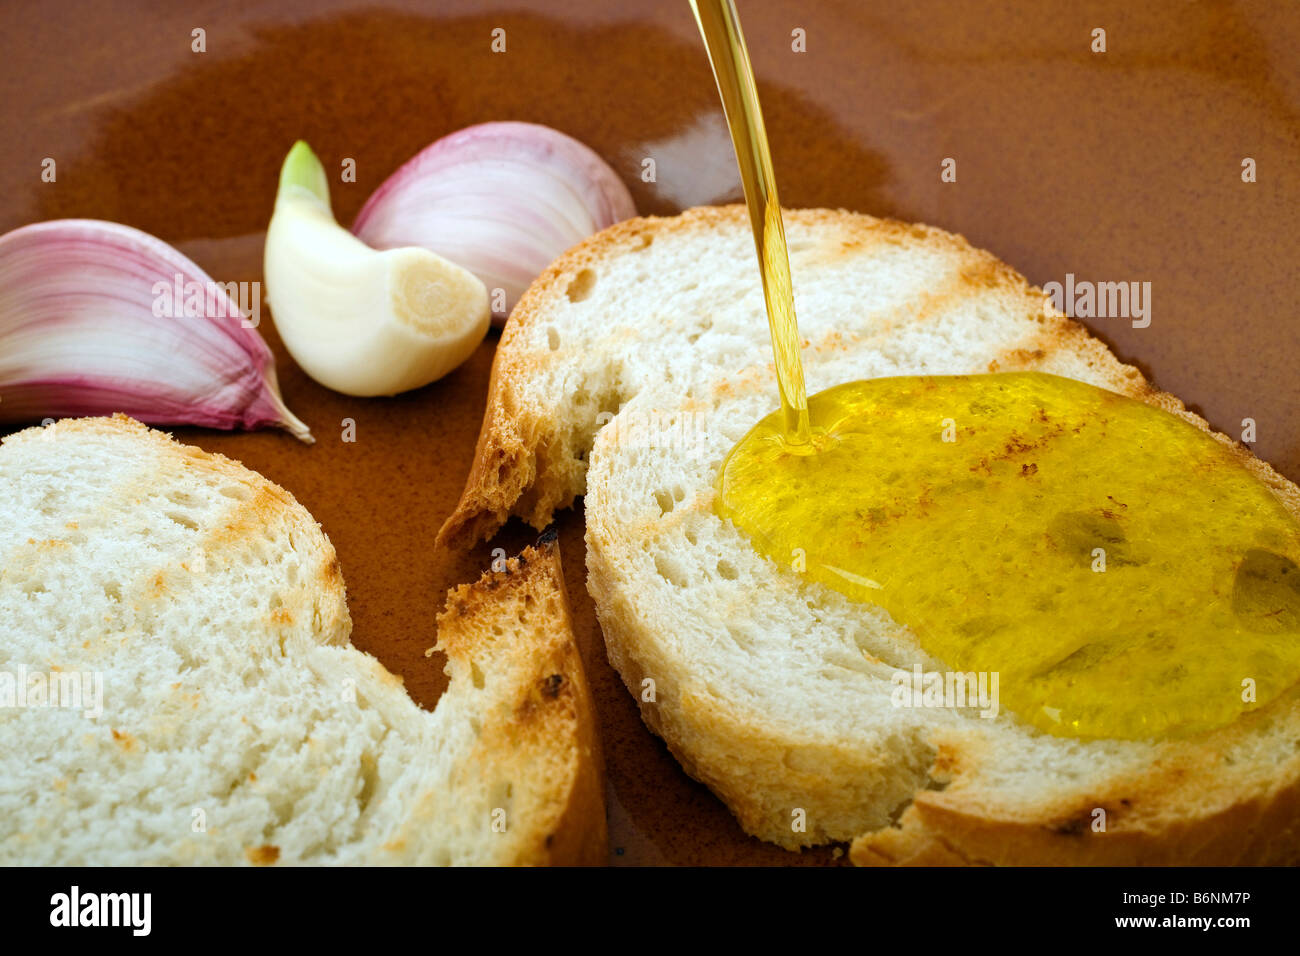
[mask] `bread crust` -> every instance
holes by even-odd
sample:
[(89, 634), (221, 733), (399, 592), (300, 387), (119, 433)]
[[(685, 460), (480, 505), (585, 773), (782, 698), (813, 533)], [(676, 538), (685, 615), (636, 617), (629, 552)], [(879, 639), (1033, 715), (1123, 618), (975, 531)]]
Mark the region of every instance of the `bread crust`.
[[(1009, 813), (978, 787), (978, 751), (965, 740), (938, 741), (930, 777), (947, 783), (946, 789), (916, 791), (895, 825), (883, 822), (854, 841), (851, 858), (858, 864), (1272, 864), (1300, 862), (1300, 755), (1266, 768), (1225, 767), (1226, 743), (1248, 729), (1278, 722), (1300, 740), (1300, 701), (1293, 692), (1220, 731), (1187, 741), (1161, 741), (1146, 773), (1112, 778), (1100, 792), (1060, 794)], [(459, 503), (438, 535), (443, 546), (465, 546), (490, 534), (513, 512), (539, 527), (585, 490), (584, 476), (547, 457), (556, 427), (543, 410), (527, 404), (522, 386), (537, 369), (533, 358), (517, 347), (529, 325), (545, 320), (547, 306), (585, 267), (666, 234), (748, 226), (743, 206), (693, 209), (678, 217), (632, 219), (596, 235), (563, 256), (535, 281), (512, 314), (497, 353), (475, 460)], [(938, 245), (958, 259), (960, 282), (997, 290), (1023, 307), (1031, 335), (1006, 346), (988, 366), (989, 372), (1039, 369), (1062, 353), (1087, 362), (1111, 390), (1164, 409), (1215, 437), (1299, 519), (1300, 490), (1240, 444), (1212, 429), (1177, 398), (1154, 387), (1079, 324), (1045, 306), (1043, 293), (995, 257), (942, 230), (834, 210), (787, 210), (787, 220), (806, 226), (833, 225), (857, 242)], [(790, 848), (848, 836), (842, 832), (793, 836), (754, 781), (785, 774), (779, 758), (785, 747), (803, 744), (717, 701), (689, 703), (680, 698), (641, 708), (646, 723), (667, 742), (688, 773), (706, 783), (728, 804), (748, 832)], [(616, 606), (617, 587), (600, 553), (609, 544), (588, 518), (589, 581), (612, 661), (636, 698), (651, 639), (643, 623)], [(874, 758), (857, 759), (847, 739), (829, 752), (826, 767), (861, 774)], [(831, 819), (843, 808), (833, 776), (829, 783), (808, 782)], [(1104, 837), (1092, 831), (1093, 810), (1107, 809), (1108, 825)]]
[[(439, 620), (438, 649), (447, 654), (452, 680), (471, 680), (472, 667), (490, 667), (508, 679), (496, 696), (507, 706), (492, 709), (486, 716), (475, 759), (499, 767), (516, 768), (521, 779), (526, 776), (546, 780), (546, 790), (535, 795), (538, 806), (522, 816), (522, 831), (513, 835), (516, 848), (513, 863), (521, 865), (604, 865), (608, 858), (602, 756), (591, 695), (573, 631), (556, 535), (546, 533), (538, 542), (507, 562), (502, 572), (488, 571), (476, 582), (452, 589)], [(519, 626), (525, 612), (534, 618), (530, 627)]]

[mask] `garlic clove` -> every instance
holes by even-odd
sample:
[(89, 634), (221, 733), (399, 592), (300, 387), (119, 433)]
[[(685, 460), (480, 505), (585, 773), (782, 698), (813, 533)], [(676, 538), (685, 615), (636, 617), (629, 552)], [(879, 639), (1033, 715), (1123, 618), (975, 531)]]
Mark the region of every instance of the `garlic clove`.
[(492, 122), (469, 127), (437, 140), (393, 173), (366, 202), (351, 229), (368, 246), (383, 249), (406, 246), (425, 247), (469, 269), (492, 291), (493, 319), (502, 323), (527, 286), (561, 253), (598, 231), (637, 214), (633, 201), (622, 180), (594, 151), (573, 138), (543, 125), (518, 122)]
[(331, 389), (356, 396), (389, 395), (426, 385), (451, 371), (471, 355), (489, 328), (488, 294), (482, 283), (465, 269), (423, 248), (371, 249), (333, 220), (324, 168), (305, 142), (298, 142), (286, 157), (265, 248), (265, 279), (274, 322), (289, 352), (312, 378)]
[[(94, 220), (57, 220), (21, 227), (0, 237), (0, 423), (124, 413), (152, 425), (195, 425), (222, 429), (282, 427), (304, 441), (313, 441), (308, 428), (287, 409), (279, 393), (272, 354), (225, 284), (214, 283), (195, 263), (161, 240), (126, 225)], [(253, 310), (261, 310), (256, 285), (252, 283)]]

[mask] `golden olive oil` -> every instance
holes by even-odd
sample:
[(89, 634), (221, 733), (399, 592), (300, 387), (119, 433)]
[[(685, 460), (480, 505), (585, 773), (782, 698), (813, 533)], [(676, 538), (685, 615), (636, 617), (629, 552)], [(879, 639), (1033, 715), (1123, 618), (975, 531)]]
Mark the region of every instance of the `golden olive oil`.
[(954, 670), (999, 673), (1001, 705), (1044, 731), (1067, 736), (1135, 738), (1185, 734), (1223, 726), (1249, 707), (1267, 703), (1300, 678), (1300, 528), (1277, 499), (1224, 444), (1164, 410), (1073, 380), (1029, 372), (993, 375), (883, 378), (840, 385), (810, 398), (812, 421), (826, 432), (814, 456), (787, 450), (776, 414), (763, 420), (730, 453), (720, 475), (720, 512), (749, 535), (760, 552), (788, 567), (801, 554), (809, 577), (858, 601), (874, 603), (911, 628), (924, 648)]

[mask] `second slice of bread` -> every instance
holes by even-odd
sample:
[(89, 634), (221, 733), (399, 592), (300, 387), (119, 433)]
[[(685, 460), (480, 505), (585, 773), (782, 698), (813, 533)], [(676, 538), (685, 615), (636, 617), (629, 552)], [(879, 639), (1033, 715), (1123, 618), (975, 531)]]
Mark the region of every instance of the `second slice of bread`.
[[(1006, 713), (987, 721), (960, 711), (893, 707), (891, 674), (915, 666), (943, 670), (882, 610), (854, 603), (760, 557), (739, 531), (713, 513), (714, 482), (725, 452), (775, 403), (775, 385), (747, 218), (740, 207), (623, 222), (571, 251), (538, 279), (512, 315), (499, 349), (477, 454), (462, 500), (439, 537), (448, 544), (487, 535), (512, 512), (538, 524), (585, 492), (589, 581), (612, 660), (653, 728), (688, 770), (722, 797), (748, 832), (790, 848), (851, 838), (856, 862), (1119, 863), (1279, 863), (1300, 858), (1300, 699), (1295, 688), (1227, 727), (1188, 739), (1159, 741), (1073, 740), (1040, 734)], [(809, 393), (870, 376), (1034, 369), (1074, 378), (1145, 401), (1208, 431), (1206, 424), (1045, 303), (1043, 295), (998, 259), (941, 230), (815, 209), (786, 213)], [(1216, 434), (1298, 516), (1300, 492), (1267, 465)]]

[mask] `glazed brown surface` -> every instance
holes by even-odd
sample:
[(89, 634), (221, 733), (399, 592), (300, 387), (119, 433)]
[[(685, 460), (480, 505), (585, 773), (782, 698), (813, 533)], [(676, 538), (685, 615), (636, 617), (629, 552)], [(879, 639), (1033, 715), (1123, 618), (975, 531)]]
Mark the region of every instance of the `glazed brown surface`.
[[(831, 206), (941, 225), (996, 253), (1039, 284), (1065, 279), (1151, 282), (1151, 326), (1140, 330), (1121, 318), (1084, 320), (1121, 355), (1235, 437), (1248, 417), (1257, 422), (1256, 452), (1294, 480), (1300, 479), (1296, 262), (1300, 245), (1300, 11), (1270, 2), (1059, 3), (913, 3), (886, 9), (845, 0), (798, 11), (781, 2), (740, 1), (784, 201), (789, 206)], [(335, 212), (345, 224), (390, 171), (436, 137), (475, 122), (511, 118), (550, 124), (592, 145), (624, 177), (644, 214), (737, 197), (736, 173), (708, 64), (686, 2), (452, 3), (258, 2), (135, 3), (52, 2), (0, 9), (0, 231), (42, 219), (78, 216), (124, 221), (171, 241), (220, 281), (260, 280), (262, 242), (282, 157), (296, 138), (307, 138), (329, 168), (354, 157), (358, 182), (332, 184)], [(497, 546), (513, 554), (536, 535), (516, 523), (469, 554), (435, 554), (431, 545), (469, 470), (496, 334), (459, 370), (433, 386), (390, 400), (349, 399), (316, 386), (285, 355), (266, 307), (260, 328), (276, 353), (285, 399), (319, 439), (310, 448), (279, 432), (240, 435), (177, 428), (179, 438), (239, 459), (292, 491), (321, 522), (339, 551), (355, 623), (354, 642), (402, 676), (417, 702), (432, 708), (445, 684), (439, 658), (425, 658), (447, 587), (477, 578)], [(831, 849), (792, 854), (745, 837), (721, 804), (689, 778), (641, 724), (633, 702), (607, 663), (585, 580), (580, 508), (558, 521), (575, 623), (603, 728), (613, 863), (832, 863)], [(1106, 28), (1108, 53), (1090, 52), (1092, 28)], [(957, 183), (940, 183), (940, 162), (957, 159)], [(1241, 182), (1242, 158), (1257, 160), (1258, 183)], [(657, 183), (640, 181), (642, 158), (656, 158)], [(191, 53), (192, 29), (206, 29), (207, 53)], [(491, 30), (506, 29), (507, 52), (491, 53)], [(57, 182), (40, 181), (43, 158), (57, 160)], [(807, 53), (791, 51), (793, 29), (805, 29)], [(342, 442), (343, 418), (356, 421), (356, 443)]]

